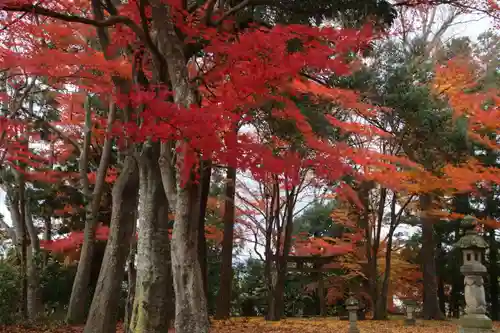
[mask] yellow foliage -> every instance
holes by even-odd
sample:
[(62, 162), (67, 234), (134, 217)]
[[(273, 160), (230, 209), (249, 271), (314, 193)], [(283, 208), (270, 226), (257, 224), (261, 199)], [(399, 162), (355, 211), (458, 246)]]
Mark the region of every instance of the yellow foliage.
[[(210, 332), (217, 333), (298, 333), (327, 333), (348, 332), (348, 321), (341, 321), (333, 318), (321, 319), (316, 318), (312, 319), (288, 319), (277, 322), (266, 322), (260, 318), (233, 318), (229, 320), (213, 322), (213, 328)], [(425, 321), (418, 321), (416, 326), (410, 327), (403, 326), (403, 316), (396, 320), (384, 321), (359, 321), (358, 326), (361, 332), (370, 333), (370, 332), (385, 333), (453, 333), (458, 331), (457, 323), (451, 322)]]

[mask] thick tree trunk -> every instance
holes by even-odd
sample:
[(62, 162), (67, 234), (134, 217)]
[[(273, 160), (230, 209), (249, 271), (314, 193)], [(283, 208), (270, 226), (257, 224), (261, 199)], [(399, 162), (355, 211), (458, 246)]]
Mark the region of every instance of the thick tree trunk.
[(112, 212), (109, 237), (106, 247), (104, 256), (96, 288), (85, 327), (84, 333), (112, 333), (116, 332), (117, 314), (121, 285), (123, 280), (126, 260), (135, 223), (138, 193), (138, 186), (139, 180), (137, 163), (133, 157), (127, 156), (124, 162), (123, 168), (113, 188)]
[(434, 225), (433, 227), (434, 218), (428, 215), (426, 212), (432, 209), (432, 196), (428, 194), (420, 195), (420, 207), (423, 214), (422, 223), (422, 241), (421, 256), (423, 272), (424, 297), (423, 304), (423, 317), (427, 320), (443, 320), (444, 316), (439, 306), (438, 290), (436, 269), (435, 260), (435, 253), (436, 247), (434, 239)]
[(127, 298), (125, 307), (124, 324), (124, 332), (129, 332), (130, 322), (133, 310), (133, 305), (135, 297), (136, 281), (137, 272), (136, 271), (135, 263), (137, 248), (137, 242), (135, 241), (135, 237), (133, 237), (128, 259), (128, 264), (127, 275), (128, 281), (127, 288), (128, 286), (127, 294)]
[(25, 221), (30, 240), (30, 245), (27, 250), (27, 310), (28, 318), (33, 321), (37, 320), (43, 311), (42, 295), (41, 294), (39, 276), (40, 278), (40, 264), (41, 257), (40, 248), (40, 244), (37, 231), (34, 225), (28, 202), (25, 205)]
[(168, 204), (162, 183), (158, 160), (160, 153), (159, 145), (154, 143), (152, 147), (145, 147), (140, 158), (140, 183), (139, 234), (137, 246), (137, 268), (136, 287), (133, 310), (129, 328), (130, 333), (163, 333), (168, 331), (172, 317), (172, 291), (170, 249), (169, 233)]
[(229, 318), (230, 314), (233, 271), (232, 267), (233, 245), (233, 235), (235, 212), (235, 206), (234, 201), (235, 197), (236, 175), (236, 168), (229, 167), (227, 171), (226, 181), (225, 198), (224, 223), (224, 236), (222, 244), (222, 257), (220, 273), (220, 286), (217, 298), (216, 319), (224, 319)]
[(173, 277), (175, 292), (176, 311), (175, 326), (176, 332), (181, 333), (204, 333), (208, 332), (209, 323), (208, 320), (206, 299), (203, 286), (203, 278), (198, 260), (197, 245), (198, 230), (197, 224), (199, 201), (199, 191), (198, 186), (194, 183), (190, 182), (183, 188), (179, 186), (177, 189), (178, 193), (176, 207), (174, 227), (172, 241), (172, 259)]

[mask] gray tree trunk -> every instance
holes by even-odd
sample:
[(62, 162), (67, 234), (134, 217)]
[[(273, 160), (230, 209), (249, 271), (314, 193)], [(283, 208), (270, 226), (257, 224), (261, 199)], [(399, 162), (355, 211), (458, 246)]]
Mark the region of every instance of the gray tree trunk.
[[(162, 154), (160, 160), (161, 174), (164, 187), (170, 206), (175, 207), (174, 211), (175, 217), (171, 246), (172, 270), (175, 295), (175, 327), (176, 333), (204, 333), (209, 331), (209, 322), (207, 310), (207, 300), (204, 292), (203, 279), (198, 256), (198, 239), (200, 200), (200, 187), (191, 177), (182, 182), (173, 158), (174, 153), (177, 149), (177, 162), (182, 166), (187, 153), (188, 144), (181, 139), (175, 143), (167, 142), (162, 144)], [(170, 7), (159, 0), (151, 0), (153, 28), (157, 31), (158, 48), (166, 62), (169, 77), (162, 75), (162, 82), (171, 84), (173, 92), (174, 101), (178, 106), (187, 107), (200, 103), (198, 97), (190, 81), (186, 64), (187, 60), (184, 52), (185, 46), (178, 36), (174, 26)]]
[(40, 244), (37, 231), (34, 225), (31, 213), (29, 209), (29, 204), (25, 203), (25, 222), (30, 241), (27, 251), (27, 282), (28, 286), (27, 291), (27, 308), (28, 320), (36, 321), (43, 312), (43, 305), (39, 279), (40, 275), (41, 257), (40, 248)]
[(168, 331), (172, 317), (172, 288), (169, 233), (168, 204), (162, 183), (158, 160), (160, 153), (159, 144), (154, 144), (149, 147), (145, 146), (141, 154), (139, 162), (140, 174), (139, 228), (139, 235), (137, 245), (137, 266), (136, 287), (132, 315), (129, 326), (129, 333), (163, 333)]
[(135, 299), (136, 279), (137, 273), (136, 271), (135, 262), (137, 250), (137, 242), (134, 234), (130, 248), (129, 255), (127, 260), (128, 262), (127, 277), (128, 281), (127, 286), (128, 287), (127, 294), (127, 298), (125, 307), (124, 322), (124, 333), (129, 331), (131, 317), (132, 315), (134, 299)]
[(112, 212), (109, 238), (107, 243), (103, 260), (96, 288), (90, 309), (88, 318), (84, 329), (84, 333), (113, 333), (116, 331), (117, 313), (121, 285), (123, 281), (126, 259), (128, 254), (136, 217), (139, 180), (138, 164), (132, 156), (126, 156), (123, 168), (113, 188)]
[[(84, 232), (84, 241), (82, 246), (76, 275), (74, 281), (67, 314), (66, 321), (73, 324), (83, 323), (86, 317), (86, 307), (89, 294), (89, 287), (95, 243), (95, 234), (98, 221), (98, 215), (105, 184), (105, 178), (111, 158), (111, 151), (113, 143), (113, 137), (107, 137), (104, 142), (96, 176), (95, 184), (92, 193), (90, 190), (88, 176), (88, 165), (91, 134), (91, 112), (88, 98), (85, 106), (86, 112), (84, 144), (81, 150), (80, 163), (80, 175), (82, 186), (82, 191), (86, 200), (86, 220)], [(116, 106), (111, 102), (108, 113), (106, 132), (110, 134), (116, 115)]]

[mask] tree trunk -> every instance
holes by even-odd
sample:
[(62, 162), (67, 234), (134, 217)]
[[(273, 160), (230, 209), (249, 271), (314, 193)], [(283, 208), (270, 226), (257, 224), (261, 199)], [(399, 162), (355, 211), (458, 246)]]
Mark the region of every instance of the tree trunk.
[(390, 231), (388, 237), (386, 248), (385, 264), (385, 268), (384, 275), (381, 288), (381, 293), (377, 299), (377, 302), (375, 303), (373, 320), (388, 320), (388, 311), (387, 307), (388, 297), (389, 283), (391, 275), (392, 255), (392, 239), (394, 232), (395, 228), (393, 227)]
[(225, 196), (224, 225), (224, 236), (222, 244), (222, 257), (220, 273), (220, 286), (217, 300), (216, 319), (225, 319), (229, 318), (230, 314), (233, 271), (232, 267), (233, 245), (233, 235), (235, 212), (235, 206), (234, 202), (235, 198), (236, 174), (236, 169), (231, 167), (227, 169)]
[(208, 320), (206, 299), (203, 287), (203, 278), (198, 260), (197, 247), (197, 239), (198, 235), (197, 220), (199, 212), (195, 207), (199, 207), (199, 191), (198, 187), (194, 182), (190, 182), (184, 188), (178, 187), (178, 192), (173, 235), (172, 240), (172, 262), (174, 286), (175, 290), (176, 313), (175, 328), (177, 333), (203, 333), (208, 332), (209, 323)]
[[(95, 244), (95, 234), (98, 221), (98, 215), (101, 203), (101, 200), (105, 185), (105, 179), (111, 158), (111, 150), (113, 142), (113, 137), (107, 137), (104, 142), (102, 151), (96, 176), (95, 184), (92, 192), (90, 191), (88, 175), (89, 153), (91, 138), (91, 110), (89, 97), (85, 104), (85, 131), (84, 144), (81, 150), (79, 165), (80, 177), (83, 192), (86, 202), (86, 216), (84, 232), (84, 238), (76, 274), (73, 285), (67, 314), (66, 321), (71, 324), (78, 324), (83, 323), (86, 317), (86, 311), (89, 294), (89, 288)], [(116, 109), (114, 104), (110, 102), (110, 107), (108, 113), (106, 132), (111, 133), (112, 128), (115, 118)]]
[[(51, 241), (52, 237), (52, 228), (51, 217), (45, 217), (44, 220), (44, 241), (47, 242)], [(49, 252), (47, 251), (43, 251), (43, 267), (46, 267), (48, 263), (49, 257)]]
[[(320, 311), (320, 315), (321, 317), (325, 317), (327, 316), (327, 312), (326, 299), (324, 282), (323, 273), (319, 271), (318, 276), (318, 283), (317, 294), (319, 299)], [(319, 269), (323, 268), (320, 264)]]
[[(464, 288), (463, 275), (460, 273), (461, 259), (460, 249), (454, 249), (453, 252), (454, 259), (452, 262), (453, 271), (452, 280), (452, 288), (450, 300), (450, 311), (453, 318), (460, 318), (460, 306), (462, 299), (462, 292)], [(453, 210), (454, 212), (466, 215), (471, 213), (468, 193), (461, 194), (457, 194), (453, 199)], [(461, 236), (460, 233), (460, 226), (461, 220), (456, 220), (451, 223), (454, 223), (454, 243), (458, 242)]]
[(444, 280), (442, 267), (444, 267), (445, 263), (445, 254), (443, 250), (441, 245), (441, 241), (439, 239), (437, 246), (437, 252), (436, 265), (437, 269), (438, 289), (439, 307), (444, 316), (446, 316), (446, 305), (445, 307), (446, 302), (444, 286)]
[(66, 320), (67, 324), (80, 324), (84, 322), (86, 317), (86, 307), (89, 294), (90, 277), (92, 268), (92, 262), (94, 247), (95, 229), (88, 223), (86, 223), (84, 231), (84, 241), (80, 251), (80, 255), (76, 274), (74, 279)]
[(491, 311), (490, 315), (492, 320), (497, 321), (499, 320), (499, 316), (498, 283), (498, 252), (497, 243), (495, 235), (495, 229), (490, 229), (489, 234), (489, 268), (488, 270), (489, 274), (490, 286), (490, 293)]
[(25, 319), (28, 317), (27, 308), (27, 294), (28, 290), (27, 275), (27, 239), (24, 206), (24, 193), (25, 189), (22, 177), (19, 173), (15, 173), (17, 185), (15, 191), (10, 197), (10, 201), (8, 207), (15, 231), (16, 247), (16, 253), (20, 264), (21, 286), (21, 293), (19, 307), (19, 311), (22, 318)]
[[(282, 317), (284, 313), (284, 296), (285, 284), (287, 276), (287, 260), (291, 244), (291, 239), (293, 228), (293, 214), (295, 202), (295, 187), (286, 193), (286, 203), (285, 207), (286, 211), (284, 225), (278, 232), (283, 232), (283, 245), (278, 247), (278, 251), (276, 251), (276, 279), (274, 279), (275, 283), (273, 288), (272, 301), (270, 305), (270, 311), (269, 320), (275, 321), (279, 321)], [(278, 244), (281, 243), (278, 237)]]
[(84, 329), (84, 333), (114, 333), (116, 330), (117, 314), (121, 284), (123, 280), (126, 258), (129, 250), (132, 234), (136, 220), (136, 216), (138, 192), (138, 167), (134, 158), (130, 156), (125, 158), (123, 168), (113, 187), (112, 196), (112, 212), (109, 236), (96, 288), (90, 309), (88, 319)]
[(140, 183), (139, 234), (137, 246), (137, 273), (136, 288), (132, 316), (130, 322), (129, 333), (163, 333), (168, 331), (172, 317), (172, 291), (169, 229), (168, 204), (162, 183), (158, 160), (160, 153), (159, 145), (154, 143), (152, 147), (145, 147), (140, 158)]
[(25, 205), (25, 221), (30, 240), (30, 245), (27, 250), (27, 310), (28, 318), (33, 321), (36, 321), (43, 312), (43, 305), (39, 279), (40, 273), (40, 263), (41, 257), (40, 248), (40, 244), (37, 231), (34, 225), (28, 202)]
[(136, 276), (137, 274), (135, 264), (137, 249), (137, 242), (134, 234), (136, 233), (136, 228), (134, 228), (133, 236), (131, 241), (129, 255), (127, 260), (128, 262), (127, 277), (128, 281), (127, 286), (127, 298), (125, 307), (124, 322), (124, 332), (129, 332), (130, 322), (133, 310), (133, 305), (135, 297), (136, 281)]
[(422, 220), (422, 241), (421, 256), (422, 263), (424, 292), (423, 307), (423, 317), (427, 320), (443, 320), (444, 316), (439, 307), (438, 290), (436, 269), (435, 260), (435, 252), (436, 248), (434, 240), (434, 229), (433, 224), (435, 219), (428, 215), (427, 211), (431, 210), (432, 206), (432, 196), (428, 194), (420, 195), (420, 207), (423, 215)]
[(207, 254), (207, 245), (205, 231), (205, 219), (210, 188), (210, 184), (212, 169), (212, 164), (210, 160), (204, 160), (201, 165), (202, 170), (201, 175), (201, 191), (200, 208), (200, 212), (198, 220), (199, 224), (198, 243), (198, 256), (200, 264), (200, 268), (202, 273), (205, 296), (208, 300), (208, 277)]

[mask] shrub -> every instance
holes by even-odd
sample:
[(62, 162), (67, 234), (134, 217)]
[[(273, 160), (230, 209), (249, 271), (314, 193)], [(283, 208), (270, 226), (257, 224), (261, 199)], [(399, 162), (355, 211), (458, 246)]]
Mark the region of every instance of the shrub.
[(4, 261), (0, 261), (0, 324), (10, 324), (15, 321), (20, 297), (20, 278), (18, 270), (10, 264)]

